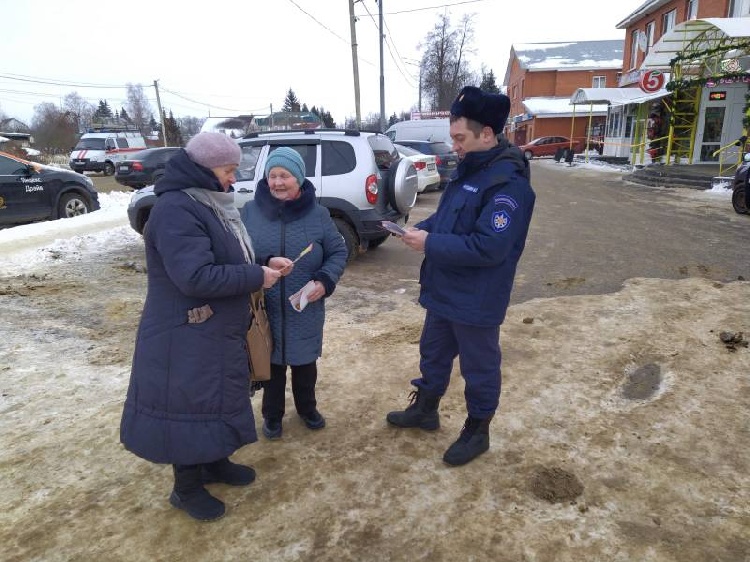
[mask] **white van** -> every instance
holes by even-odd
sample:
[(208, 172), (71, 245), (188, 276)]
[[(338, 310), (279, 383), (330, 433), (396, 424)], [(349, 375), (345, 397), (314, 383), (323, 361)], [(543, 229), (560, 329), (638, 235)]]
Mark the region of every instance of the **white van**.
[(397, 143), (400, 140), (411, 140), (442, 141), (452, 147), (452, 141), (450, 137), (450, 125), (449, 118), (439, 118), (435, 119), (428, 119), (412, 120), (397, 122), (387, 129), (385, 133), (392, 141)]
[(139, 131), (123, 130), (113, 130), (101, 129), (88, 132), (82, 135), (69, 157), (69, 165), (72, 170), (79, 173), (86, 171), (104, 172), (106, 176), (114, 175), (116, 163), (126, 159), (134, 153), (146, 148), (145, 140)]

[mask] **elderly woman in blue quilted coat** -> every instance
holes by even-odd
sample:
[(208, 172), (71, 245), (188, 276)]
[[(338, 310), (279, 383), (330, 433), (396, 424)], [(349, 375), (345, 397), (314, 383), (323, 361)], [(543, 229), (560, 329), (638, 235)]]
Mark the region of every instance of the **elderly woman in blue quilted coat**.
[(274, 284), (283, 274), (293, 270), (290, 259), (279, 257), (268, 260), (268, 267), (254, 264), (259, 257), (242, 223), (230, 192), (241, 154), (238, 144), (222, 133), (200, 133), (168, 162), (163, 178), (154, 186), (157, 197), (144, 233), (148, 278), (148, 288), (136, 341), (130, 381), (121, 422), (121, 441), (129, 451), (152, 462), (173, 464), (175, 482), (169, 503), (201, 521), (222, 517), (226, 506), (206, 490), (205, 484), (217, 482), (238, 486), (250, 484), (255, 478), (254, 469), (231, 462), (228, 457), (240, 447), (258, 440), (249, 395), (249, 371), (245, 337), (250, 320), (249, 293)]
[[(242, 220), (261, 254), (295, 258), (311, 244), (311, 250), (302, 256), (288, 275), (266, 293), (266, 305), (274, 341), (270, 380), (263, 383), (263, 434), (268, 440), (282, 437), (282, 421), (285, 411), (286, 366), (291, 366), (291, 386), (296, 411), (308, 429), (323, 429), (326, 420), (318, 411), (315, 390), (317, 379), (317, 359), (321, 356), (325, 315), (324, 300), (332, 294), (345, 267), (347, 258), (346, 246), (327, 209), (316, 202), (315, 186), (306, 178), (305, 164), (297, 151), (288, 147), (278, 147), (269, 155), (265, 168), (265, 177), (258, 182), (254, 200), (244, 206), (241, 213)], [(288, 298), (307, 286), (309, 290), (307, 297), (309, 304), (301, 310), (293, 307)]]

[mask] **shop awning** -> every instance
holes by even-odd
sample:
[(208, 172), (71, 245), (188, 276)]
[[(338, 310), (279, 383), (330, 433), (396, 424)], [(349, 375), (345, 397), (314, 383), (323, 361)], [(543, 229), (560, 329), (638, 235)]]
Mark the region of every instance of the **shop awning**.
[(653, 69), (664, 70), (670, 70), (670, 63), (678, 54), (683, 56), (692, 52), (699, 52), (714, 48), (719, 44), (727, 46), (730, 50), (733, 40), (750, 38), (750, 18), (744, 17), (737, 18), (711, 18), (690, 20), (680, 23), (662, 37), (655, 45), (651, 47), (641, 67), (645, 70)]
[[(559, 98), (535, 97), (523, 100), (523, 104), (526, 109), (527, 113), (539, 118), (564, 117), (569, 117), (573, 115), (574, 111), (579, 112), (573, 105), (570, 98)], [(586, 113), (590, 113), (594, 115), (607, 115), (607, 105), (599, 103), (586, 108)]]

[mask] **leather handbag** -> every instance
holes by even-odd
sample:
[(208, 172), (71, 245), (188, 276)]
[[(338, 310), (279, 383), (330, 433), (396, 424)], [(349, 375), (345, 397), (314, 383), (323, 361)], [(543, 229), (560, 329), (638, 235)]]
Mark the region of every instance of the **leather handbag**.
[(248, 357), (251, 373), (251, 381), (265, 381), (270, 380), (271, 366), (271, 356), (273, 348), (272, 333), (266, 310), (264, 292), (262, 288), (261, 290), (251, 293), (250, 302), (250, 307), (252, 318), (247, 334), (247, 343)]

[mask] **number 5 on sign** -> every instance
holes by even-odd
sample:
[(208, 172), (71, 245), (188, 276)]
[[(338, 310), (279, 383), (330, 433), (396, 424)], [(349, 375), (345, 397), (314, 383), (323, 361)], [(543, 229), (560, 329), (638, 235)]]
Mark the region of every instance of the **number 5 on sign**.
[(657, 70), (651, 70), (644, 73), (640, 81), (640, 88), (647, 93), (653, 93), (659, 91), (664, 85), (665, 78), (663, 73)]

